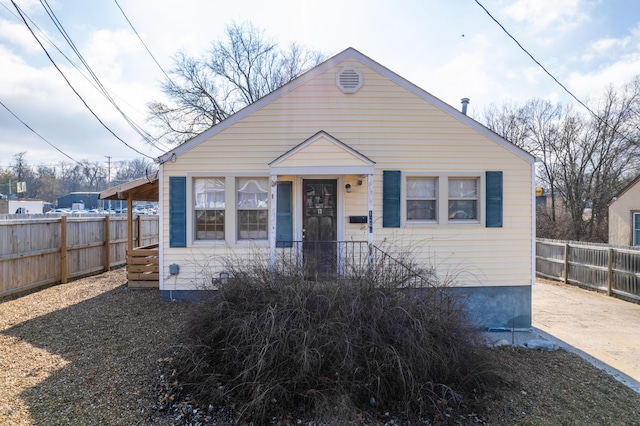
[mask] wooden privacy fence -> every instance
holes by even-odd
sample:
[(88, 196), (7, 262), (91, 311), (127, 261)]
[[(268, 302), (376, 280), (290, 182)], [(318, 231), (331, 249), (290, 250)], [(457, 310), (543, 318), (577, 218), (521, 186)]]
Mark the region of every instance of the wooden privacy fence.
[(632, 248), (616, 247), (603, 244), (587, 243), (541, 239), (536, 239), (536, 272), (538, 276), (544, 277), (607, 292), (608, 295), (616, 295), (640, 301), (640, 250)]
[[(66, 283), (69, 279), (103, 272), (113, 267), (127, 264), (127, 216), (94, 215), (90, 216), (49, 216), (43, 215), (16, 218), (12, 215), (7, 220), (0, 220), (0, 297), (54, 283)], [(135, 216), (133, 223), (133, 247), (147, 246), (158, 242), (158, 216)]]

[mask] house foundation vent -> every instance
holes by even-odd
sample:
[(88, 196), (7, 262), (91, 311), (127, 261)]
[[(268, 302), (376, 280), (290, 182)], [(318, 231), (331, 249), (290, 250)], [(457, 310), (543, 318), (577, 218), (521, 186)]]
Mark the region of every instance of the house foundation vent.
[(343, 68), (336, 76), (336, 85), (345, 93), (355, 93), (362, 87), (363, 83), (363, 78), (362, 73), (355, 68)]

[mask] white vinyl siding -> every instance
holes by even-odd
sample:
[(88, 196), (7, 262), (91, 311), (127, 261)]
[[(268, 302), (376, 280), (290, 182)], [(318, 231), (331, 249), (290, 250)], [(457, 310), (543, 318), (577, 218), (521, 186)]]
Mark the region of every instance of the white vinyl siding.
[[(532, 164), (464, 123), (454, 115), (445, 112), (384, 76), (354, 61), (345, 61), (255, 110), (198, 145), (178, 155), (177, 160), (163, 164), (163, 198), (166, 212), (168, 203), (168, 180), (170, 176), (187, 176), (195, 172), (227, 176), (227, 191), (238, 177), (268, 176), (270, 163), (322, 130), (375, 162), (373, 219), (375, 244), (380, 247), (409, 247), (413, 254), (427, 262), (436, 262), (443, 271), (458, 271), (456, 285), (467, 286), (496, 285), (531, 285), (533, 248), (532, 205)], [(399, 170), (408, 177), (438, 177), (437, 226), (426, 226), (407, 220), (405, 187), (403, 195), (402, 228), (382, 228), (382, 170)], [(163, 264), (179, 263), (183, 266), (176, 280), (165, 280), (165, 288), (193, 289), (191, 282), (198, 274), (197, 265), (189, 269), (188, 264), (222, 263), (221, 257), (251, 251), (235, 234), (237, 215), (228, 213), (226, 218), (227, 236), (226, 244), (199, 250), (165, 248)], [(478, 177), (477, 218), (471, 226), (461, 226), (462, 221), (448, 221), (448, 177)], [(342, 179), (340, 189), (350, 182), (353, 192), (344, 196), (344, 241), (367, 241), (368, 226), (348, 223), (348, 215), (367, 215), (367, 176), (343, 174), (326, 177)], [(503, 198), (503, 228), (483, 227), (483, 176), (485, 170), (501, 170), (504, 174)], [(327, 142), (325, 148), (312, 153), (321, 143), (292, 156), (287, 160), (297, 167), (326, 166), (359, 163)], [(356, 66), (363, 74), (364, 84), (357, 93), (343, 94), (335, 84), (335, 74), (344, 66)], [(164, 220), (162, 233), (166, 242), (169, 234), (168, 220)], [(227, 196), (227, 205), (234, 204), (236, 188)], [(300, 212), (294, 210), (294, 229), (302, 228), (296, 217)], [(296, 182), (293, 189), (297, 197), (302, 196)], [(295, 183), (300, 176), (290, 177)]]

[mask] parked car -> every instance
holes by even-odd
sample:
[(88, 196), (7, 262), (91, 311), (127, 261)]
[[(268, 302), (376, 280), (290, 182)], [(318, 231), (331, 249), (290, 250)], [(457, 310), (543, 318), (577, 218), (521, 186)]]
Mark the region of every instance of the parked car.
[(57, 209), (53, 209), (46, 212), (45, 214), (55, 214), (60, 215), (69, 214), (69, 211), (66, 209), (59, 208)]

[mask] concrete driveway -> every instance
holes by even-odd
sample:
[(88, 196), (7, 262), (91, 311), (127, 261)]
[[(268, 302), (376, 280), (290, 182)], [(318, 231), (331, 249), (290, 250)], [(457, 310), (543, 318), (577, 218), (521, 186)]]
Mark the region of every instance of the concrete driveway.
[(619, 380), (640, 392), (640, 305), (624, 301), (588, 290), (553, 282), (538, 280), (532, 290), (533, 327), (541, 331), (544, 337), (559, 340), (558, 344), (578, 353), (602, 369), (606, 370)]

